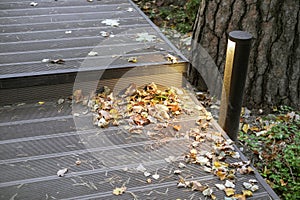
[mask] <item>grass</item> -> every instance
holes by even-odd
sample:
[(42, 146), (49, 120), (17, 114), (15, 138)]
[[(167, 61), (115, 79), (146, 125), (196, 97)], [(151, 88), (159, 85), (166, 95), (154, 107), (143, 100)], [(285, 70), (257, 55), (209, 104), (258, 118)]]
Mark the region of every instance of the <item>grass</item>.
[(283, 106), (273, 114), (259, 117), (252, 123), (252, 127), (247, 129), (243, 128), (239, 135), (239, 140), (248, 150), (248, 155), (256, 168), (278, 195), (283, 199), (296, 199), (300, 197), (300, 158), (299, 160), (300, 152), (300, 124), (299, 113), (290, 109), (289, 107)]
[(139, 6), (148, 16), (154, 23), (160, 27), (168, 27), (176, 30), (182, 33), (187, 33), (192, 31), (192, 27), (196, 17), (198, 8), (199, 8), (200, 0), (175, 1), (172, 1), (172, 3), (164, 3), (164, 1), (158, 1), (138, 0), (134, 0)]

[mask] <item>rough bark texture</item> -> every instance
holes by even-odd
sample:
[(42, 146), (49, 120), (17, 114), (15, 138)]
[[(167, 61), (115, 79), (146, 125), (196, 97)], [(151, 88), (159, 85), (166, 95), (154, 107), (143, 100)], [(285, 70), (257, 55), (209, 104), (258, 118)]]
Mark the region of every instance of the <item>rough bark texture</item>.
[[(241, 30), (249, 32), (253, 35), (252, 48), (250, 56), (248, 72), (243, 104), (250, 107), (254, 105), (290, 105), (300, 109), (300, 22), (300, 0), (202, 0), (194, 27), (192, 50), (192, 65), (197, 68), (200, 68), (200, 72), (203, 77), (216, 77), (215, 72), (211, 73), (211, 68), (207, 68), (203, 62), (203, 48), (210, 55), (220, 73), (223, 74), (225, 62), (226, 48), (228, 33), (234, 30)], [(194, 71), (190, 69), (190, 76), (194, 76)], [(211, 82), (218, 79), (212, 78)], [(212, 83), (207, 83), (208, 86)]]

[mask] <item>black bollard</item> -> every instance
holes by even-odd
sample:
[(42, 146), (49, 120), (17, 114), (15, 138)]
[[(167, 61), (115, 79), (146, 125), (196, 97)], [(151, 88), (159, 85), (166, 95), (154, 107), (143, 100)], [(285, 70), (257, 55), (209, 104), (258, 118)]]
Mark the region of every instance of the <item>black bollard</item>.
[(248, 67), (249, 56), (250, 52), (252, 35), (246, 32), (240, 31), (233, 31), (229, 33), (226, 57), (226, 61), (225, 65), (223, 86), (222, 91), (221, 104), (220, 109), (219, 124), (232, 140), (235, 141), (237, 140), (237, 134), (239, 130), (239, 126), (241, 110), (242, 107), (243, 95)]

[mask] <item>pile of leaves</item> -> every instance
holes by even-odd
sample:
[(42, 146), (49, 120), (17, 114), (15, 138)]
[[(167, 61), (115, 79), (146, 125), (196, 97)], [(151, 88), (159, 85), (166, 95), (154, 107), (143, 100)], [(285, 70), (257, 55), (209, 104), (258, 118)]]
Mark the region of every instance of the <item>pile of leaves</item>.
[(177, 88), (167, 88), (163, 86), (158, 86), (154, 82), (143, 87), (138, 88), (136, 84), (132, 84), (126, 89), (124, 93), (118, 96), (115, 96), (108, 87), (104, 87), (96, 93), (91, 94), (89, 97), (84, 97), (81, 90), (76, 90), (73, 95), (73, 98), (76, 103), (81, 103), (89, 107), (94, 116), (93, 123), (97, 126), (104, 128), (111, 125), (116, 126), (123, 124), (131, 126), (131, 132), (137, 133), (141, 131), (142, 127), (151, 123), (164, 122), (168, 122), (169, 120), (174, 118), (182, 113), (181, 104), (178, 94), (183, 94), (183, 92)]
[[(205, 125), (211, 119), (205, 119), (207, 120), (198, 122), (199, 127), (193, 128), (189, 131), (189, 136), (195, 141), (191, 143), (190, 152), (185, 155), (185, 162), (190, 164), (199, 165), (201, 170), (213, 174), (219, 178), (220, 182), (212, 186), (202, 184), (198, 181), (186, 181), (183, 177), (179, 176), (178, 188), (189, 188), (193, 191), (200, 191), (204, 196), (208, 196), (212, 199), (217, 199), (214, 193), (217, 189), (225, 192), (225, 199), (244, 199), (253, 196), (253, 192), (259, 190), (256, 179), (250, 179), (242, 183), (244, 187), (242, 191), (236, 191), (237, 174), (242, 175), (251, 174), (255, 172), (250, 165), (250, 162), (243, 162), (239, 159), (240, 157), (239, 153), (235, 149), (233, 145), (233, 141), (229, 139), (224, 139), (220, 133), (214, 133), (214, 136), (209, 136), (206, 131), (209, 127)], [(202, 143), (209, 144), (211, 143), (212, 148), (211, 151), (203, 150)], [(177, 175), (181, 173), (180, 171), (176, 170)], [(236, 163), (232, 161), (236, 159)]]
[(300, 195), (300, 162), (299, 158), (300, 152), (300, 113), (291, 109), (290, 107), (282, 106), (279, 108), (273, 108), (273, 113), (254, 117), (251, 114), (247, 109), (242, 118), (243, 122), (242, 130), (240, 131), (239, 138), (242, 147), (260, 173), (267, 181), (274, 190), (278, 194), (284, 199), (297, 199)]

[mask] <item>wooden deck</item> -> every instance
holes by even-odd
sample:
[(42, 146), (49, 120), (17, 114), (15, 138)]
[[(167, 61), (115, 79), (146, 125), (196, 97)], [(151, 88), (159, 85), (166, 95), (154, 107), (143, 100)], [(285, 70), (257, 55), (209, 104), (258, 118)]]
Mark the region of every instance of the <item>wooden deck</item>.
[[(193, 191), (189, 188), (176, 188), (180, 177), (173, 173), (189, 151), (192, 140), (177, 135), (183, 136), (193, 128), (199, 127), (195, 122), (201, 116), (205, 115), (205, 109), (197, 106), (198, 102), (189, 90), (184, 78), (187, 60), (130, 0), (105, 0), (89, 2), (85, 0), (36, 0), (37, 6), (30, 6), (31, 1), (23, 1), (1, 0), (0, 5), (0, 88), (0, 199), (117, 199), (208, 199), (199, 191)], [(151, 139), (147, 133), (155, 130), (155, 124), (147, 125), (141, 134), (129, 133), (127, 125), (102, 129), (92, 125), (92, 114), (85, 112), (86, 108), (71, 102), (68, 98), (74, 90), (81, 89), (86, 92), (97, 89), (101, 86), (109, 86), (116, 94), (133, 82), (140, 86), (153, 81), (162, 85), (182, 88), (183, 93), (181, 97), (192, 112), (187, 115), (181, 115), (169, 122), (173, 125), (181, 125), (181, 129), (178, 133), (170, 126), (164, 127), (162, 133), (169, 138)], [(203, 170), (198, 164), (186, 164), (180, 176), (187, 181), (197, 181), (212, 188), (217, 199), (224, 199), (225, 193), (215, 187), (215, 183), (225, 183), (216, 176)], [(247, 175), (236, 174), (236, 193), (240, 193), (245, 189), (241, 184), (251, 179), (257, 179), (259, 188), (249, 199), (279, 199), (257, 172)], [(198, 149), (211, 151), (214, 144), (212, 138), (227, 137), (214, 120), (208, 120), (209, 127), (202, 132), (208, 136)], [(113, 189), (126, 185), (125, 193), (117, 196), (113, 194)], [(101, 23), (107, 19), (119, 20), (119, 26), (112, 26)], [(151, 184), (141, 168), (141, 164), (152, 175), (158, 174), (160, 177), (151, 177)], [(56, 172), (64, 168), (70, 169), (63, 177), (57, 177)], [(227, 158), (226, 162), (247, 161), (242, 154), (240, 159)], [(172, 63), (168, 58), (168, 54), (175, 56), (178, 62)], [(63, 59), (64, 64), (54, 64), (50, 60)], [(114, 37), (101, 36), (101, 31), (107, 32)], [(97, 52), (97, 55), (91, 56), (90, 52)], [(129, 62), (134, 57), (138, 62)], [(64, 102), (57, 103), (58, 99), (64, 99)], [(235, 151), (239, 151), (235, 146)]]

